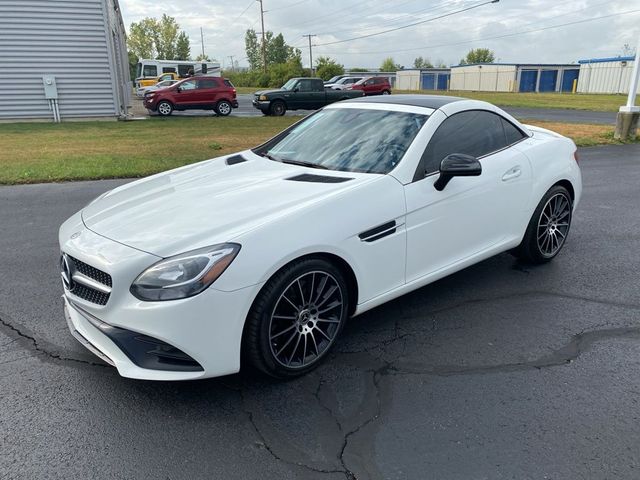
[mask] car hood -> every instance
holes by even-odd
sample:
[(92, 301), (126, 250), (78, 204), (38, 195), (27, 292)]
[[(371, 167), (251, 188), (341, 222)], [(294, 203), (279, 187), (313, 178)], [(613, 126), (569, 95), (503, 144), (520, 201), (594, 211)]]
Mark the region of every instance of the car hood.
[(254, 95), (257, 96), (265, 94), (278, 93), (284, 92), (288, 92), (290, 90), (278, 89), (268, 89), (266, 90), (262, 90), (254, 92)]
[(248, 231), (304, 208), (309, 205), (376, 179), (380, 175), (346, 172), (326, 171), (275, 162), (246, 151), (229, 157), (221, 157), (156, 175), (114, 189), (85, 207), (82, 216), (85, 226), (94, 232), (118, 242), (158, 256), (165, 257), (202, 247), (230, 241)]

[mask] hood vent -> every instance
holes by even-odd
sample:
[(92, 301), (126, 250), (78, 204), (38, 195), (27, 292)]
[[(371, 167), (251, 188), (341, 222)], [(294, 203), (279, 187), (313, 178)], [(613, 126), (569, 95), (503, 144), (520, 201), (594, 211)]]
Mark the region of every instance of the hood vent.
[(235, 155), (226, 159), (226, 164), (230, 166), (233, 165), (245, 162), (247, 162), (247, 159), (240, 155)]
[(341, 183), (346, 182), (352, 180), (352, 178), (320, 175), (310, 174), (301, 174), (296, 176), (288, 178), (285, 180), (302, 182), (319, 183)]

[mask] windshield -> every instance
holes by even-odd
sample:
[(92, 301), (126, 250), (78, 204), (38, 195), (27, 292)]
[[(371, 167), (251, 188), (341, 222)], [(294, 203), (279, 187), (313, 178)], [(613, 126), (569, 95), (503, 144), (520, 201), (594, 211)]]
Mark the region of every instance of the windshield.
[(253, 151), (274, 160), (286, 163), (302, 164), (312, 167), (334, 170), (385, 174), (391, 171), (400, 161), (427, 119), (428, 115), (404, 112), (354, 108), (329, 108), (312, 115), (295, 126), (283, 136)]
[(292, 90), (293, 86), (296, 84), (297, 80), (295, 79), (289, 79), (282, 87), (282, 89), (287, 90)]
[(333, 77), (326, 82), (327, 83), (334, 83), (338, 81), (341, 77), (342, 76), (335, 76)]

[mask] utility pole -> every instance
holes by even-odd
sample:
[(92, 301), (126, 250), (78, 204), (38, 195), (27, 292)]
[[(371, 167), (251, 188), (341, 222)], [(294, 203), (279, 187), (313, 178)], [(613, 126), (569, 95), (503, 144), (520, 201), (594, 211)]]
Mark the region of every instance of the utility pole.
[(205, 55), (205, 51), (204, 42), (203, 31), (202, 27), (200, 28), (201, 32), (201, 36), (202, 52), (202, 57), (204, 61)]
[(626, 105), (620, 107), (617, 116), (616, 126), (614, 138), (619, 139), (631, 139), (635, 137), (640, 123), (640, 105), (635, 105), (637, 92), (640, 79), (640, 37), (636, 50), (633, 70), (631, 75), (628, 95)]
[(262, 29), (262, 52), (263, 70), (266, 75), (267, 70), (266, 55), (266, 41), (265, 36), (264, 17), (263, 0), (257, 0), (260, 4), (261, 23)]
[(310, 76), (314, 77), (313, 76), (313, 63), (312, 50), (312, 46), (311, 39), (316, 36), (318, 35), (312, 34), (303, 35), (303, 36), (308, 38), (309, 45), (309, 49), (310, 69)]
[(233, 59), (234, 55), (230, 55), (229, 57), (231, 61), (231, 70), (234, 71), (235, 71), (235, 67), (234, 64), (235, 66)]

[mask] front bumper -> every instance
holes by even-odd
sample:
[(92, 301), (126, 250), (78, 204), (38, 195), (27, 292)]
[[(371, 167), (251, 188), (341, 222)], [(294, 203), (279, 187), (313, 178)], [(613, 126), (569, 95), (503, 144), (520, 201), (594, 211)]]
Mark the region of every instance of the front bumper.
[(252, 103), (254, 107), (255, 108), (265, 112), (269, 110), (270, 102), (268, 101), (261, 101), (253, 99)]
[[(108, 363), (114, 365), (121, 376), (138, 379), (159, 380), (185, 380), (233, 374), (239, 371), (241, 343), (244, 321), (261, 284), (230, 291), (215, 290), (214, 285), (198, 295), (186, 299), (158, 302), (142, 302), (129, 293), (129, 286), (140, 272), (157, 261), (158, 257), (120, 244), (86, 229), (77, 214), (61, 227), (60, 235), (61, 251), (110, 275), (113, 279), (113, 289), (110, 297), (105, 305), (99, 305), (76, 296), (64, 286), (64, 306), (67, 323), (73, 335), (88, 349)], [(148, 349), (135, 343), (140, 341), (148, 343)], [(167, 360), (166, 353), (179, 361)]]

